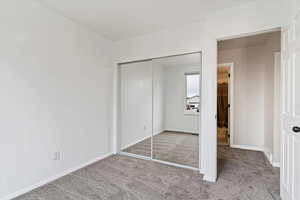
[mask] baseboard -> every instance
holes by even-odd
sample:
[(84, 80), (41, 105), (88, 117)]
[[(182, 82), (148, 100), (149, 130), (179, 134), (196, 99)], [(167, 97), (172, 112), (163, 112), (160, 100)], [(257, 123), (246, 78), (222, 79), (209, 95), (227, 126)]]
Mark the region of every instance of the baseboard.
[(51, 177), (34, 184), (22, 189), (18, 191), (8, 195), (1, 198), (0, 199), (1, 200), (9, 200), (15, 198), (31, 191), (40, 187), (56, 180), (66, 175), (78, 170), (94, 163), (104, 159), (112, 155), (113, 155), (113, 153), (109, 153), (91, 160), (85, 163), (73, 168), (68, 169), (62, 172)]
[(152, 135), (157, 135), (162, 133), (166, 131), (165, 130), (162, 130), (158, 131)]
[(271, 155), (273, 154), (268, 151), (264, 151), (264, 154), (267, 159), (272, 166), (272, 162), (273, 158), (272, 159), (273, 156)]
[(273, 160), (272, 165), (274, 167), (280, 168), (280, 163), (278, 162), (274, 162)]
[(203, 180), (214, 183), (216, 182), (216, 178), (214, 177), (212, 177), (204, 175)]
[(199, 135), (199, 132), (189, 132), (180, 130), (168, 129), (164, 131), (169, 132), (174, 132), (188, 134), (195, 134)]
[(278, 167), (278, 168), (280, 167), (280, 163), (276, 162), (273, 161), (273, 157), (272, 153), (271, 153), (268, 151), (264, 149), (258, 147), (245, 145), (230, 145), (231, 148), (236, 148), (248, 150), (257, 151), (263, 152), (266, 157), (270, 163), (273, 167)]
[(204, 171), (202, 167), (200, 165), (199, 172), (200, 174), (204, 174)]
[(263, 149), (259, 147), (246, 145), (232, 145), (234, 144), (230, 145), (231, 148), (235, 148), (247, 150), (258, 151), (264, 152), (264, 149)]
[(274, 162), (273, 158), (273, 154), (272, 153), (268, 151), (264, 151), (264, 154), (268, 160), (270, 164), (274, 167), (280, 168), (280, 163), (276, 162)]

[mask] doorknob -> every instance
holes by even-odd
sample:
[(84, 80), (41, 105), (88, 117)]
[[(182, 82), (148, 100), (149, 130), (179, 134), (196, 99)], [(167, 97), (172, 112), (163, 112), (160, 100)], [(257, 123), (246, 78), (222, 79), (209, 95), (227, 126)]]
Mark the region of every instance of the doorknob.
[(300, 132), (300, 127), (295, 126), (292, 128), (293, 132), (297, 133)]

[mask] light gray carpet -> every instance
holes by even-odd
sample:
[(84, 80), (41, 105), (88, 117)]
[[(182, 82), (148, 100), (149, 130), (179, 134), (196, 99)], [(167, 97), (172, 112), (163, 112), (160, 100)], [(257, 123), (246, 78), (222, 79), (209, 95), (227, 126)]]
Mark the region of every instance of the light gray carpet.
[(73, 173), (20, 197), (14, 200), (107, 200), (208, 200), (279, 200), (279, 169), (272, 168), (267, 162), (263, 154), (259, 152), (231, 149), (227, 147), (219, 147), (219, 178), (217, 183), (209, 183), (202, 180), (202, 176), (198, 172), (190, 170), (169, 166), (149, 161), (118, 155), (110, 157)]
[[(166, 131), (153, 137), (153, 159), (155, 159), (174, 163), (193, 167), (198, 168), (199, 164), (199, 139), (198, 135), (195, 135), (187, 133), (175, 132)], [(124, 152), (151, 157), (151, 139), (147, 139), (140, 142), (123, 150)]]

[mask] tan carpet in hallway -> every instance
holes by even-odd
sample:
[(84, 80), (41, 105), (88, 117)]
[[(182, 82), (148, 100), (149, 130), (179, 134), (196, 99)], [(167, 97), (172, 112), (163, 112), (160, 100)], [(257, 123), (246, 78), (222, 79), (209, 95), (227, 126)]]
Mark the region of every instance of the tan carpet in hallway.
[[(193, 167), (198, 168), (199, 162), (199, 139), (198, 135), (195, 135), (187, 133), (175, 132), (166, 131), (153, 137), (153, 159), (155, 159), (174, 163)], [(149, 138), (125, 149), (124, 152), (151, 157), (151, 139)]]

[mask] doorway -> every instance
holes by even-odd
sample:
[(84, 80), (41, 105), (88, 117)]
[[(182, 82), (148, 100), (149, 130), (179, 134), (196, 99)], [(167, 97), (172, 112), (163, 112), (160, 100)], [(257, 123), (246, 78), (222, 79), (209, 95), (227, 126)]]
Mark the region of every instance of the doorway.
[[(223, 40), (218, 42), (218, 54), (217, 105), (217, 120), (218, 130), (217, 134), (218, 150), (218, 174), (222, 174), (229, 167), (225, 162), (231, 161), (234, 163), (242, 163), (247, 162), (251, 166), (251, 170), (259, 171), (260, 167), (265, 170), (273, 171), (274, 179), (278, 181), (278, 185), (274, 185), (274, 190), (279, 191), (279, 182), (280, 172), (279, 168), (280, 158), (280, 152), (278, 131), (278, 112), (280, 105), (275, 101), (279, 99), (278, 91), (280, 83), (276, 67), (280, 61), (280, 53), (275, 53), (281, 51), (281, 30), (273, 30), (268, 32)], [(279, 197), (279, 192), (275, 192), (273, 195)], [(233, 63), (231, 65), (225, 63)]]
[(233, 122), (233, 117), (230, 104), (231, 105), (232, 104), (233, 96), (233, 81), (231, 81), (233, 77), (233, 68), (234, 64), (232, 63), (223, 63), (218, 65), (218, 68), (217, 73), (218, 71), (217, 80), (217, 131), (218, 145), (223, 145), (228, 146), (230, 143), (230, 137), (232, 134), (231, 128), (232, 128), (231, 122)]

